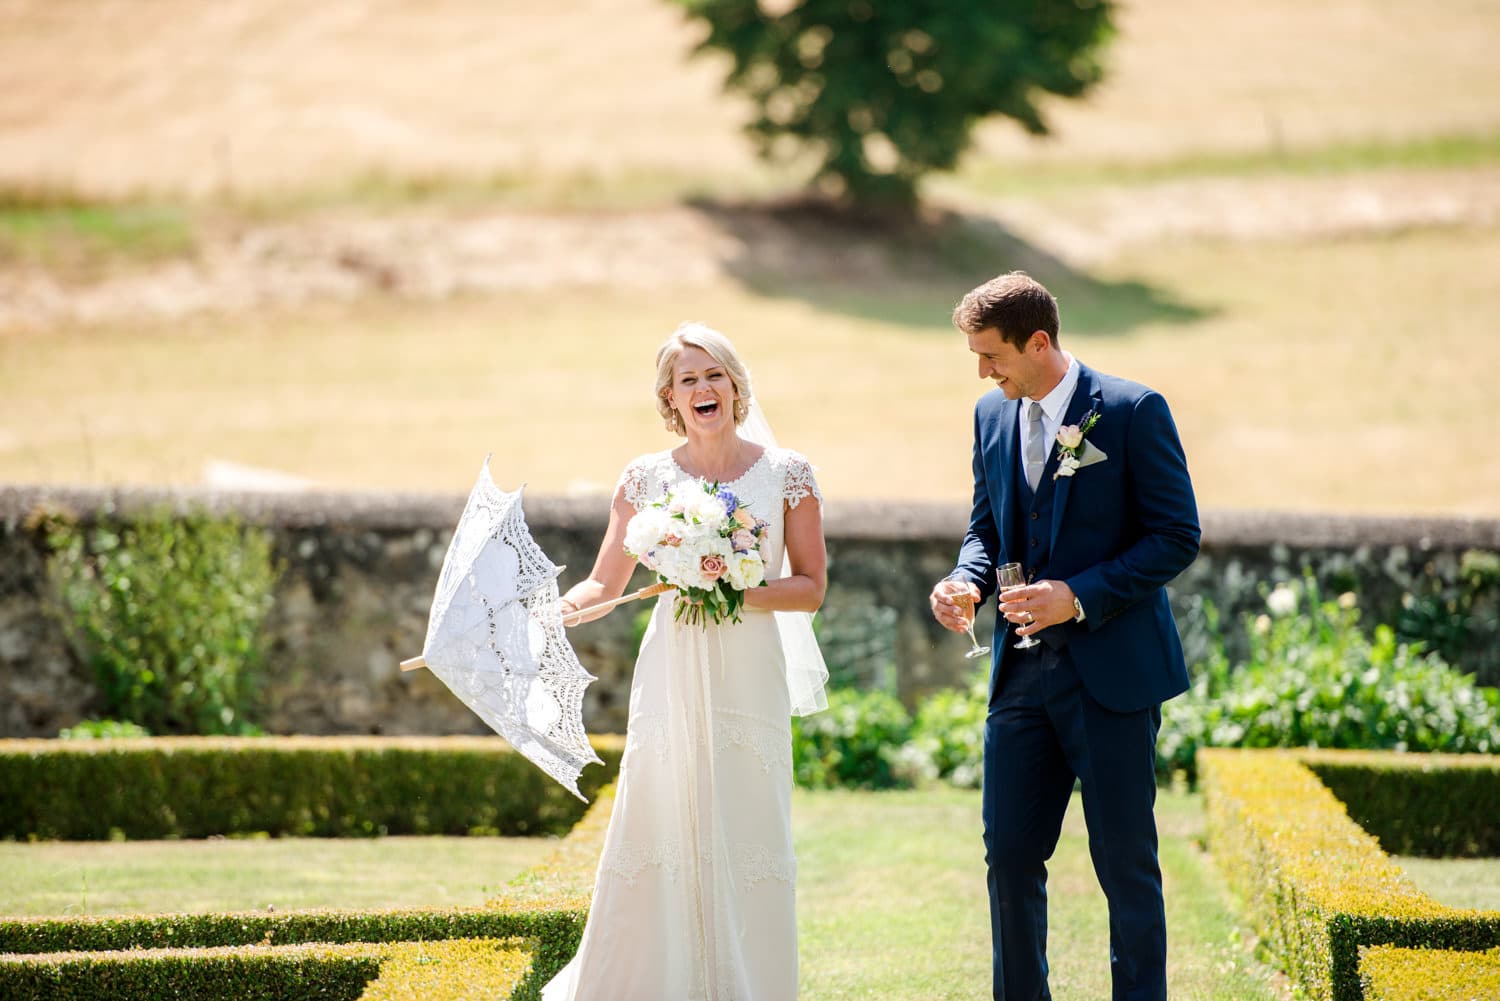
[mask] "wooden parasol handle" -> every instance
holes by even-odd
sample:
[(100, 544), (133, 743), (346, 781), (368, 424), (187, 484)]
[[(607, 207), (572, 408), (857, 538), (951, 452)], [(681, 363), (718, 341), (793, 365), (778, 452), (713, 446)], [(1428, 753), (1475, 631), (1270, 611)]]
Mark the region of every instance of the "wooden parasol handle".
[(677, 586), (667, 583), (657, 583), (642, 588), (611, 601), (591, 606), (563, 616), (563, 623), (566, 627), (580, 624), (583, 613), (610, 609), (622, 604), (658, 595), (670, 590), (674, 590)]

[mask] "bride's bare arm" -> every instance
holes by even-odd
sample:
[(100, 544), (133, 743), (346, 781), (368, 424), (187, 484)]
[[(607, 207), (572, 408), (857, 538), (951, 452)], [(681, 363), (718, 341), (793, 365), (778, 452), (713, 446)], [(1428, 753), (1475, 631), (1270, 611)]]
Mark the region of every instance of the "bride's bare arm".
[(826, 591), (827, 556), (823, 531), (821, 501), (815, 496), (807, 496), (794, 507), (787, 506), (784, 513), (785, 552), (791, 571), (789, 576), (768, 581), (765, 586), (746, 591), (746, 606), (765, 610), (815, 612), (821, 605)]
[(582, 610), (582, 615), (576, 620), (569, 620), (570, 625), (593, 620), (609, 614), (609, 610), (590, 612), (591, 607), (614, 599), (622, 595), (637, 562), (624, 549), (623, 542), (627, 525), (636, 512), (633, 506), (625, 499), (623, 486), (616, 490), (612, 503), (607, 530), (589, 577), (570, 588), (560, 599), (565, 614), (574, 609)]

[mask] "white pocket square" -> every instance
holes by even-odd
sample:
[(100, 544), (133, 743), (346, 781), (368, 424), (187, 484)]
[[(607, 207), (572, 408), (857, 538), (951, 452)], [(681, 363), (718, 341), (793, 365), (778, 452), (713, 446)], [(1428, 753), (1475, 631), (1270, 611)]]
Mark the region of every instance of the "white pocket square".
[(1108, 456), (1100, 449), (1096, 447), (1089, 441), (1085, 440), (1080, 447), (1078, 457), (1078, 468), (1083, 468), (1107, 460)]

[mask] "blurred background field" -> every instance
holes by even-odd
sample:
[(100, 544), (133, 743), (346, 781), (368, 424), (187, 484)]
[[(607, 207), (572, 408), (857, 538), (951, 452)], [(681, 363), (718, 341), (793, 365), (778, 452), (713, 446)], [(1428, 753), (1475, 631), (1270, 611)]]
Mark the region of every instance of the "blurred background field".
[(1088, 100), (1047, 104), (1055, 135), (1039, 142), (1002, 123), (984, 126), (958, 172), (926, 181), (920, 221), (885, 226), (829, 215), (797, 197), (799, 166), (763, 167), (738, 132), (748, 106), (718, 90), (724, 63), (687, 55), (697, 33), (665, 2), (569, 3), (538, 10), (471, 0), (423, 5), (337, 0), (310, 11), (287, 2), (58, 4), (0, 0), (0, 347), (0, 480), (126, 484), (202, 482), (212, 462), (276, 471), (316, 485), (461, 492), (491, 450), (498, 479), (547, 492), (605, 492), (632, 454), (668, 446), (649, 401), (653, 349), (679, 321), (698, 318), (724, 329), (743, 349), (781, 439), (813, 457), (828, 495), (961, 501), (968, 496), (969, 407), (985, 387), (946, 317), (954, 301), (980, 279), (1019, 266), (1042, 278), (1061, 298), (1065, 344), (1088, 363), (1156, 386), (1174, 404), (1203, 506), (1500, 514), (1500, 457), (1481, 443), (1500, 415), (1491, 387), (1500, 368), (1500, 86), (1500, 9), (1491, 4), (1353, 0), (1310, 6), (1279, 0), (1242, 10), (1184, 0), (1122, 6), (1105, 81)]

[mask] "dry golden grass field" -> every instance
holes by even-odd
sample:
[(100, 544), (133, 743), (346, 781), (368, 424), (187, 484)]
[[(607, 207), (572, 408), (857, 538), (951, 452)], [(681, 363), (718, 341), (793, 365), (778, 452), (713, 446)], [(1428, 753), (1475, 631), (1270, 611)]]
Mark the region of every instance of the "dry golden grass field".
[(1012, 266), (1030, 269), (1060, 294), (1067, 345), (1090, 364), (1155, 385), (1173, 403), (1204, 506), (1500, 514), (1500, 454), (1484, 445), (1500, 413), (1500, 59), (1500, 6), (1472, 0), (1433, 7), (1418, 0), (1271, 1), (1245, 9), (1185, 0), (1124, 6), (1109, 79), (1087, 103), (1054, 106), (1055, 138), (1035, 144), (1002, 123), (986, 125), (960, 172), (927, 185), (935, 219), (923, 228), (876, 234), (757, 201), (790, 191), (796, 171), (759, 166), (736, 131), (745, 107), (718, 92), (719, 63), (686, 59), (694, 33), (667, 2), (580, 0), (537, 9), (482, 0), (187, 3), (0, 1), (0, 482), (201, 483), (213, 461), (278, 471), (317, 485), (463, 491), (490, 450), (498, 479), (544, 491), (605, 491), (631, 454), (668, 446), (649, 403), (652, 350), (684, 318), (713, 322), (740, 344), (783, 441), (812, 455), (829, 497), (967, 498), (969, 409), (983, 388), (946, 314), (972, 283)]

